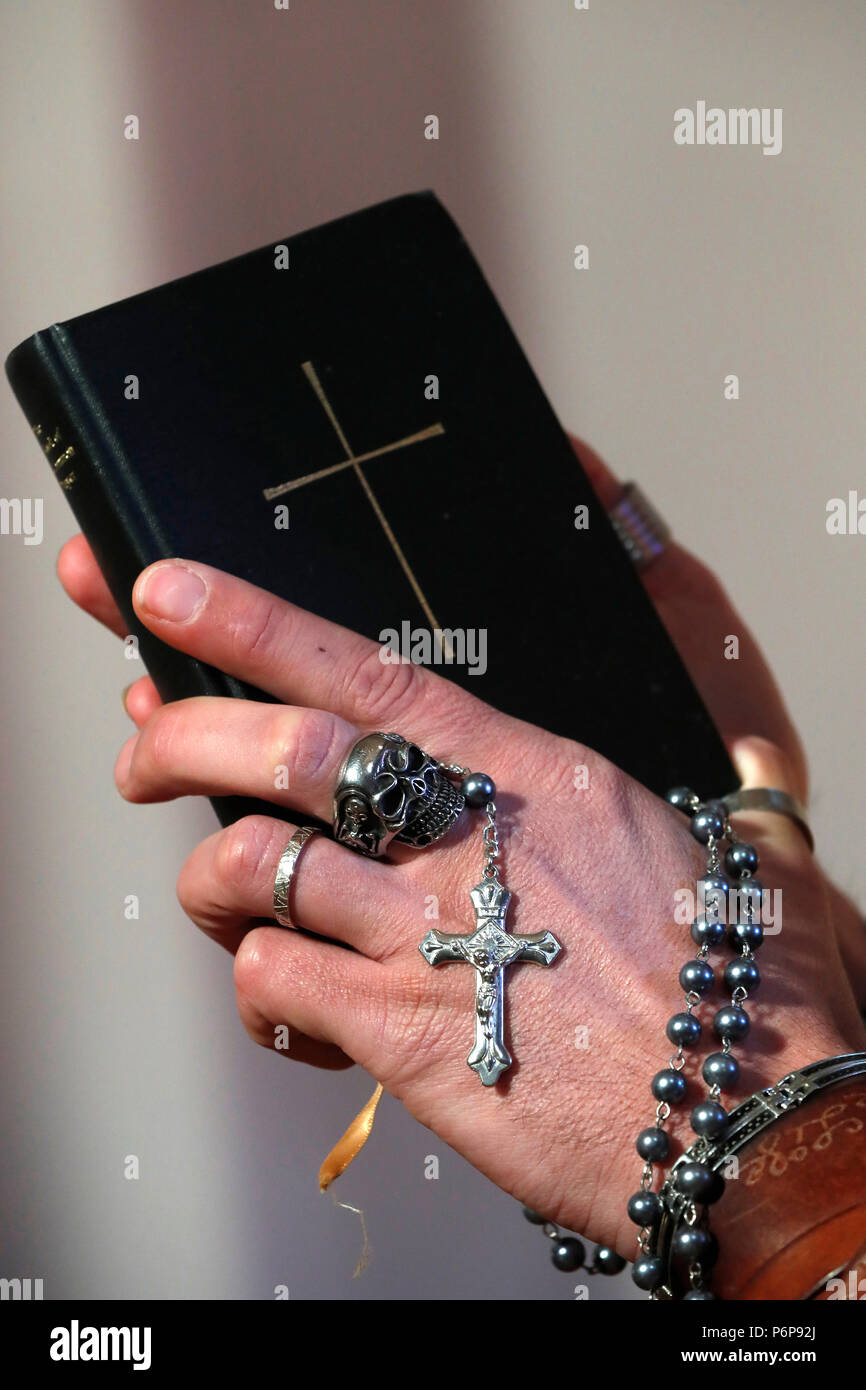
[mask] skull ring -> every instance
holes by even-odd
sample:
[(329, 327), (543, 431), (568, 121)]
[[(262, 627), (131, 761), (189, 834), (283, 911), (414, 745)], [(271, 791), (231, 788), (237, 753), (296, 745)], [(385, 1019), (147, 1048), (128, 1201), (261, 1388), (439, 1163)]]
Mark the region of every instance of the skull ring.
[(446, 834), (464, 809), (466, 798), (444, 772), (439, 762), (415, 744), (396, 733), (373, 732), (364, 736), (351, 747), (341, 767), (334, 795), (334, 834), (338, 842), (369, 857), (382, 857), (393, 839), (419, 848), (433, 844)]

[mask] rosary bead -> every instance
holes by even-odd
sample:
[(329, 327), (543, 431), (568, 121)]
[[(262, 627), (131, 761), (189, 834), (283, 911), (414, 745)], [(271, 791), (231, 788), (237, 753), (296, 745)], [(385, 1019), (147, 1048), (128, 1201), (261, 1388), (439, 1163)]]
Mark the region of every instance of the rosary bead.
[(720, 1198), (724, 1190), (724, 1181), (721, 1175), (704, 1164), (692, 1161), (683, 1165), (676, 1173), (676, 1186), (681, 1193), (701, 1204), (712, 1204)]
[(686, 961), (679, 973), (679, 984), (686, 993), (693, 992), (703, 996), (712, 988), (715, 981), (715, 975), (712, 967), (705, 961), (698, 959)]
[(739, 918), (749, 921), (760, 920), (761, 912), (763, 891), (762, 884), (756, 879), (750, 877), (740, 881), (731, 891), (729, 918)]
[(702, 1067), (702, 1076), (708, 1086), (718, 1086), (721, 1091), (729, 1090), (736, 1086), (739, 1079), (739, 1065), (735, 1058), (727, 1053), (719, 1052), (708, 1055)]
[(642, 1254), (636, 1258), (632, 1268), (632, 1280), (640, 1288), (646, 1291), (652, 1291), (659, 1287), (663, 1280), (663, 1267), (661, 1257)]
[(556, 1268), (562, 1271), (569, 1272), (577, 1270), (583, 1265), (585, 1257), (585, 1249), (583, 1243), (575, 1237), (564, 1237), (553, 1244), (551, 1255), (552, 1261)]
[(653, 1078), (651, 1085), (652, 1094), (656, 1100), (673, 1104), (680, 1102), (686, 1094), (687, 1084), (685, 1077), (680, 1072), (673, 1069), (665, 1069), (658, 1072)]
[(604, 1246), (598, 1246), (594, 1254), (593, 1267), (597, 1272), (607, 1275), (615, 1275), (619, 1273), (625, 1268), (626, 1260), (610, 1247)]
[(727, 849), (725, 856), (725, 866), (729, 873), (738, 875), (744, 871), (753, 872), (758, 867), (759, 857), (757, 851), (752, 845), (742, 842), (738, 842)]
[(662, 1203), (657, 1193), (649, 1190), (640, 1190), (632, 1195), (627, 1204), (627, 1213), (630, 1220), (640, 1227), (650, 1228), (656, 1224), (662, 1214)]
[(690, 931), (693, 941), (699, 946), (707, 945), (712, 948), (721, 945), (725, 935), (725, 922), (701, 916), (693, 921)]
[(714, 1251), (715, 1243), (709, 1231), (701, 1227), (685, 1224), (676, 1231), (672, 1242), (674, 1251), (677, 1255), (688, 1260), (708, 1262), (709, 1252)]
[(682, 1012), (674, 1015), (670, 1018), (666, 1027), (666, 1035), (669, 1041), (676, 1046), (690, 1046), (696, 1044), (701, 1037), (702, 1027), (700, 1021), (691, 1014), (686, 1012)]
[(744, 1038), (750, 1029), (750, 1020), (746, 1011), (737, 1005), (728, 1005), (718, 1010), (714, 1018), (714, 1029), (718, 1037), (723, 1040), (738, 1041)]
[(670, 1145), (669, 1137), (665, 1131), (655, 1126), (642, 1130), (636, 1141), (636, 1148), (640, 1157), (649, 1162), (661, 1162), (668, 1156)]
[(747, 946), (753, 951), (757, 950), (762, 944), (764, 935), (763, 928), (760, 922), (737, 922), (730, 927), (730, 935), (732, 943), (741, 947)]
[(714, 1295), (707, 1289), (703, 1288), (696, 1288), (691, 1290), (684, 1295), (683, 1301), (715, 1301)]
[(715, 873), (709, 873), (697, 880), (697, 899), (699, 911), (709, 918), (724, 915), (728, 890), (730, 886), (727, 878), (723, 875)]
[(463, 779), (460, 789), (468, 805), (473, 808), (483, 808), (490, 800), (495, 800), (496, 790), (493, 780), (484, 773), (471, 773)]
[(525, 1219), (533, 1225), (544, 1225), (547, 1218), (525, 1206), (522, 1208)]
[(702, 808), (693, 818), (691, 822), (691, 833), (699, 843), (706, 844), (711, 837), (716, 840), (722, 837), (725, 825), (725, 816), (722, 812), (713, 805), (712, 809)]
[(757, 965), (753, 960), (745, 958), (730, 960), (725, 969), (724, 980), (726, 988), (732, 992), (737, 988), (742, 987), (750, 991), (756, 989), (760, 983), (760, 975)]
[(717, 1139), (721, 1137), (728, 1127), (729, 1119), (727, 1112), (717, 1101), (705, 1100), (695, 1106), (691, 1111), (690, 1120), (692, 1128), (697, 1135), (711, 1139)]
[(688, 813), (697, 808), (700, 803), (697, 794), (687, 787), (680, 786), (674, 788), (667, 793), (666, 800), (673, 806)]

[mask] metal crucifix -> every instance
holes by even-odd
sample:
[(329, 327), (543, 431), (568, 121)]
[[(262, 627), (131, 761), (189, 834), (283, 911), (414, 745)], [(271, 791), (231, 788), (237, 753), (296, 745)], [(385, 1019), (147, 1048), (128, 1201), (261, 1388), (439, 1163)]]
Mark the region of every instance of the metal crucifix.
[(475, 886), (470, 893), (476, 917), (476, 929), (470, 934), (453, 934), (431, 929), (420, 944), (421, 953), (431, 966), (457, 961), (469, 962), (476, 969), (475, 1044), (467, 1059), (469, 1067), (476, 1071), (485, 1086), (492, 1086), (513, 1061), (504, 1040), (503, 1001), (505, 967), (518, 961), (529, 961), (545, 965), (552, 964), (562, 947), (550, 931), (525, 935), (509, 934), (503, 927), (511, 895), (493, 874)]

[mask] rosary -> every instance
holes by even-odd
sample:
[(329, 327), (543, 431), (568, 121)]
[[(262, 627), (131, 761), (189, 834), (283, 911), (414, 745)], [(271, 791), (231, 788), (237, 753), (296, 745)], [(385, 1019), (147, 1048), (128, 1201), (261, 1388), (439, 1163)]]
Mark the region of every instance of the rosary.
[[(705, 802), (687, 787), (670, 791), (667, 802), (690, 817), (691, 834), (707, 850), (706, 868), (697, 882), (697, 912), (689, 930), (696, 950), (678, 972), (684, 1007), (669, 1018), (665, 1032), (673, 1053), (649, 1083), (656, 1106), (653, 1123), (638, 1134), (635, 1150), (643, 1163), (639, 1189), (629, 1198), (626, 1211), (638, 1230), (632, 1280), (653, 1299), (713, 1300), (709, 1279), (718, 1251), (708, 1212), (724, 1193), (726, 1168), (737, 1151), (778, 1118), (824, 1088), (866, 1072), (866, 1053), (848, 1054), (811, 1063), (727, 1111), (720, 1098), (739, 1084), (739, 1065), (733, 1050), (749, 1033), (750, 1019), (744, 1005), (761, 983), (755, 956), (763, 941), (763, 887), (756, 878), (758, 851), (737, 837), (729, 821), (732, 811), (769, 810), (789, 816), (813, 843), (802, 810), (792, 796), (775, 788), (750, 788)], [(392, 839), (422, 849), (441, 841), (466, 809), (484, 811), (482, 879), (469, 892), (475, 919), (473, 930), (454, 934), (431, 928), (418, 946), (430, 967), (463, 961), (475, 969), (474, 1041), (466, 1061), (485, 1087), (492, 1087), (513, 1062), (504, 1037), (504, 969), (520, 961), (552, 966), (562, 947), (550, 931), (522, 935), (505, 928), (511, 894), (499, 879), (496, 787), (488, 775), (440, 761), (394, 732), (366, 734), (348, 750), (334, 792), (334, 836), (337, 842), (370, 857), (383, 857)], [(709, 955), (727, 944), (732, 952), (722, 971), (728, 1001), (714, 1013), (712, 1024), (717, 1046), (704, 1057), (701, 1074), (706, 1090), (689, 1115), (695, 1140), (656, 1187), (655, 1172), (670, 1156), (670, 1139), (666, 1127), (673, 1108), (686, 1100), (685, 1053), (700, 1044), (705, 1027), (694, 1011), (718, 982)], [(526, 1207), (526, 1220), (543, 1228), (557, 1270), (616, 1275), (624, 1269), (626, 1260), (612, 1247), (598, 1244), (588, 1264), (583, 1241)], [(316, 828), (308, 825), (297, 830), (281, 856), (274, 887), (274, 916), (283, 925), (292, 927), (289, 888), (302, 848)], [(333, 1152), (328, 1181), (342, 1171), (366, 1139), (381, 1087)]]

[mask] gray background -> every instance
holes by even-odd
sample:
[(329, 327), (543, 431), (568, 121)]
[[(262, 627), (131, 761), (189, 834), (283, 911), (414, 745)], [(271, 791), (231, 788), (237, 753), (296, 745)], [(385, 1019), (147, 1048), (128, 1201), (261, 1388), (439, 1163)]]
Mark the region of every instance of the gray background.
[[(716, 564), (769, 653), (811, 751), (817, 842), (844, 885), (862, 895), (863, 538), (826, 535), (825, 502), (863, 484), (864, 228), (862, 61), (866, 16), (858, 3), (601, 3), (577, 13), (569, 0), (293, 1), (287, 14), (260, 3), (3, 0), (0, 68), (5, 208), (0, 228), (4, 351), (38, 328), (402, 191), (433, 186), (461, 224), (565, 424), (588, 437), (624, 476), (638, 476), (676, 529)], [(229, 959), (190, 928), (174, 899), (181, 860), (214, 823), (204, 802), (138, 808), (121, 803), (110, 777), (116, 752), (129, 731), (119, 692), (135, 675), (117, 643), (64, 601), (52, 559), (75, 525), (9, 392), (0, 391), (3, 496), (45, 495), (46, 532), (41, 548), (1, 536), (3, 767), (3, 1240), (0, 1275), (44, 1277), (46, 1297), (270, 1298), (280, 1282), (297, 1298), (571, 1298), (574, 1279), (551, 1270), (542, 1238), (522, 1221), (518, 1208), (386, 1097), (369, 1147), (338, 1186), (340, 1197), (365, 1209), (375, 1257), (363, 1277), (351, 1278), (361, 1242), (357, 1218), (316, 1192), (317, 1165), (371, 1087), (364, 1073), (321, 1074), (254, 1049), (236, 1019)], [(672, 112), (697, 103), (784, 108), (783, 153), (771, 159), (755, 148), (677, 148)], [(630, 1283), (594, 1284), (592, 1296), (631, 1297)], [(740, 374), (740, 402), (722, 399), (725, 373)], [(590, 245), (590, 270), (572, 269), (574, 243)], [(140, 142), (121, 138), (127, 113), (141, 117)], [(421, 137), (427, 113), (441, 117), (439, 143)], [(123, 1157), (140, 1156), (141, 1180), (123, 1180)], [(125, 921), (123, 899), (139, 894), (141, 920)], [(424, 1180), (425, 1155), (440, 1156), (440, 1180)]]

